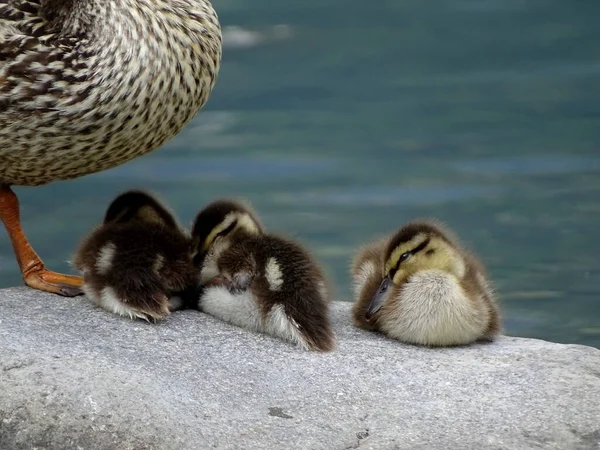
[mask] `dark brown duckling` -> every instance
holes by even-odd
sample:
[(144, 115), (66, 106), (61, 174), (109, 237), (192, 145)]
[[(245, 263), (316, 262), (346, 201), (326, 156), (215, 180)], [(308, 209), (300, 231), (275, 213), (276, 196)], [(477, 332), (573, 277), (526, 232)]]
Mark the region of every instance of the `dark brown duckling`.
[(502, 330), (500, 314), (484, 268), (478, 259), (461, 246), (457, 238), (438, 221), (415, 221), (406, 224), (388, 239), (378, 241), (360, 249), (354, 259), (351, 272), (355, 287), (355, 302), (352, 313), (355, 325), (365, 329), (380, 331), (389, 337), (408, 343), (430, 346), (445, 346), (464, 345), (479, 341), (492, 341)]
[(193, 265), (189, 237), (178, 225), (173, 215), (162, 203), (149, 193), (136, 190), (130, 190), (118, 196), (110, 205), (106, 212), (103, 223), (95, 228), (81, 243), (73, 259), (74, 267), (82, 272), (84, 281), (83, 290), (89, 298), (102, 308), (122, 316), (152, 320), (162, 319), (173, 310), (182, 307), (188, 298), (193, 298), (198, 281), (197, 272)]
[(201, 273), (201, 281), (205, 286), (199, 300), (199, 309), (229, 323), (254, 331), (265, 333), (295, 344), (304, 349), (324, 352), (333, 350), (335, 346), (335, 337), (331, 327), (329, 305), (331, 301), (328, 284), (324, 273), (309, 253), (296, 242), (266, 232), (250, 207), (239, 202), (230, 200), (217, 200), (202, 210), (195, 219), (192, 234), (193, 247), (196, 252), (195, 261)]

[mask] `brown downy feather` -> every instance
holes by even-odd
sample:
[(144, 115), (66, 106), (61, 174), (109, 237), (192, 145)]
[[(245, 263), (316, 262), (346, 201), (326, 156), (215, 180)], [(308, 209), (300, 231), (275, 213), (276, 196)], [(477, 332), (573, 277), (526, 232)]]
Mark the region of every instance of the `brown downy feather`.
[(352, 316), (354, 324), (359, 327), (370, 331), (374, 331), (378, 328), (373, 321), (367, 321), (365, 315), (368, 305), (375, 294), (383, 278), (384, 262), (384, 255), (389, 239), (387, 238), (381, 238), (362, 247), (358, 250), (352, 261), (350, 270), (353, 283), (355, 301), (352, 308)]
[[(264, 318), (276, 304), (283, 305), (285, 312), (298, 326), (300, 332), (305, 339), (310, 349), (325, 352), (335, 349), (335, 338), (331, 325), (329, 308), (330, 296), (323, 297), (323, 293), (319, 285), (325, 278), (320, 268), (311, 256), (296, 243), (278, 236), (264, 234), (257, 236), (247, 235), (236, 239), (228, 250), (223, 253), (218, 262), (219, 271), (232, 274), (243, 272), (251, 274), (248, 287), (255, 296)], [(279, 290), (275, 291), (271, 289), (266, 271), (267, 266), (271, 258), (277, 261), (283, 281)], [(246, 264), (249, 260), (254, 264)]]
[[(196, 271), (193, 267), (189, 250), (189, 237), (178, 227), (172, 214), (157, 200), (148, 194), (138, 191), (129, 191), (114, 199), (107, 211), (104, 222), (93, 231), (83, 240), (74, 257), (74, 266), (84, 274), (84, 289), (95, 302), (106, 308), (103, 298), (108, 296), (121, 303), (124, 311), (130, 310), (136, 314), (122, 313), (147, 319), (160, 319), (169, 314), (169, 298), (173, 295), (181, 295), (196, 284)], [(120, 314), (113, 304), (112, 311)]]
[(330, 351), (335, 347), (335, 336), (332, 330), (329, 307), (331, 300), (331, 291), (326, 274), (304, 248), (292, 240), (266, 233), (254, 212), (244, 203), (228, 200), (217, 200), (206, 207), (197, 215), (192, 232), (192, 240), (197, 251), (195, 262), (202, 271), (208, 265), (215, 265), (217, 274), (207, 285), (224, 285), (232, 294), (247, 291), (251, 293), (264, 326), (272, 312), (282, 307), (288, 320), (298, 331), (309, 350)]

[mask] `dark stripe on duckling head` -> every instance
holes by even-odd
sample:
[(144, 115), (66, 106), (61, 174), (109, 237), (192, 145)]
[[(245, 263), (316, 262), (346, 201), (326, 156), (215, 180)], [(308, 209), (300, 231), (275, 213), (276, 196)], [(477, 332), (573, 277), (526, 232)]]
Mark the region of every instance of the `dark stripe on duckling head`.
[(227, 215), (232, 212), (242, 212), (246, 209), (240, 204), (231, 200), (218, 200), (209, 204), (196, 215), (192, 229), (192, 235), (198, 239), (200, 243), (203, 243), (213, 230), (220, 224), (221, 224)]
[(215, 235), (215, 238), (223, 236), (225, 236), (234, 230), (238, 223), (238, 219), (234, 219), (229, 226), (219, 232)]
[[(247, 214), (253, 220), (259, 230), (262, 231), (262, 226), (255, 215), (248, 206), (234, 200), (226, 199), (221, 199), (211, 203), (199, 212), (196, 217), (192, 229), (192, 235), (199, 246), (204, 245), (207, 239), (213, 232), (226, 218), (230, 213)], [(223, 236), (225, 231), (229, 232), (234, 229), (229, 230), (230, 225), (226, 229), (218, 234)]]
[(448, 231), (442, 223), (435, 220), (416, 220), (406, 224), (396, 232), (388, 244), (386, 251), (386, 260), (390, 257), (393, 252), (400, 246), (410, 241), (418, 235), (423, 234), (426, 236), (436, 236), (450, 243), (455, 239), (451, 232)]
[(401, 255), (397, 262), (395, 267), (390, 270), (390, 276), (392, 279), (402, 263), (410, 256), (412, 256), (422, 251), (427, 247), (430, 242), (430, 238), (426, 238), (425, 240), (414, 248), (408, 251)]
[(127, 223), (136, 220), (147, 223), (149, 222), (162, 224), (170, 228), (177, 228), (177, 224), (173, 216), (162, 203), (149, 193), (137, 190), (131, 190), (121, 194), (111, 202), (105, 214), (104, 220), (104, 224), (113, 223)]
[(430, 238), (428, 238), (423, 241), (423, 242), (409, 252), (413, 255), (425, 249), (429, 243), (430, 242)]
[(430, 235), (431, 234), (439, 234), (438, 229), (432, 224), (425, 222), (411, 222), (399, 229), (390, 242), (388, 246), (390, 253), (399, 246), (412, 240), (416, 236), (420, 234)]

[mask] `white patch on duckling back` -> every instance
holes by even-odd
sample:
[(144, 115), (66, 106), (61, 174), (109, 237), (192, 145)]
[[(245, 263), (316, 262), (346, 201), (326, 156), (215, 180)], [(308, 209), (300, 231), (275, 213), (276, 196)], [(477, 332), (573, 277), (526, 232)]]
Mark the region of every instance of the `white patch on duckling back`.
[(470, 299), (456, 278), (438, 270), (426, 270), (414, 274), (402, 287), (394, 310), (382, 307), (379, 323), (382, 331), (388, 336), (405, 342), (425, 345), (442, 346), (459, 345), (471, 343), (482, 337), (489, 323), (489, 313), (480, 296)]
[(268, 334), (282, 339), (297, 345), (309, 351), (309, 348), (304, 337), (301, 332), (299, 326), (295, 320), (286, 314), (284, 306), (281, 304), (277, 304), (272, 307), (267, 316), (264, 325), (264, 332)]
[(214, 286), (205, 289), (199, 300), (199, 308), (204, 312), (231, 324), (253, 331), (261, 331), (261, 325), (262, 319), (261, 314), (257, 307), (255, 299), (250, 290), (232, 293), (225, 287), (221, 286)]
[(98, 255), (96, 262), (96, 269), (100, 275), (106, 275), (111, 269), (115, 254), (116, 248), (113, 243), (109, 242), (103, 247), (99, 250)]
[(115, 314), (132, 319), (137, 318), (147, 320), (146, 316), (126, 306), (122, 300), (118, 296), (112, 287), (106, 286), (101, 290), (98, 305), (104, 309)]
[(366, 261), (365, 263), (361, 264), (356, 274), (353, 278), (353, 284), (355, 296), (358, 298), (360, 296), (361, 292), (368, 280), (376, 275), (376, 269), (375, 264), (371, 261)]
[(273, 291), (278, 291), (281, 287), (283, 283), (282, 272), (278, 262), (274, 257), (268, 259), (265, 269), (265, 276), (267, 280), (269, 285), (269, 289)]

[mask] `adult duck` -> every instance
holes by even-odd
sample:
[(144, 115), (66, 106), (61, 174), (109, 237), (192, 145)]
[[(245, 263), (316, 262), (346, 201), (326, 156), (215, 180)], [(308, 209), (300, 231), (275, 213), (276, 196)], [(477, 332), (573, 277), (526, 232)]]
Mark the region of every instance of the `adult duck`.
[(82, 278), (49, 271), (27, 240), (20, 223), (18, 199), (10, 185), (31, 186), (41, 185), (57, 180), (67, 180), (112, 168), (154, 150), (180, 131), (206, 102), (214, 86), (221, 62), (222, 38), (217, 15), (208, 0), (0, 0), (0, 217), (10, 237), (25, 283), (34, 288), (67, 296), (81, 293)]

